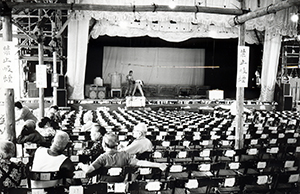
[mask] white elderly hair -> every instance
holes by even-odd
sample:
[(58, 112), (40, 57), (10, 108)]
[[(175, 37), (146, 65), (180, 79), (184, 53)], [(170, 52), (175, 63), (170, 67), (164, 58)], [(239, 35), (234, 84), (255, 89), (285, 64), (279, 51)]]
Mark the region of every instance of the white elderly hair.
[(134, 125), (134, 130), (138, 131), (142, 133), (142, 135), (146, 135), (147, 129), (147, 125), (144, 123), (141, 122), (139, 123), (135, 126)]
[(9, 159), (15, 155), (15, 145), (10, 141), (5, 140), (1, 140), (0, 143), (0, 158), (3, 159)]
[(59, 130), (57, 130), (52, 142), (50, 149), (54, 151), (61, 152), (65, 149), (70, 139), (68, 134), (66, 132)]

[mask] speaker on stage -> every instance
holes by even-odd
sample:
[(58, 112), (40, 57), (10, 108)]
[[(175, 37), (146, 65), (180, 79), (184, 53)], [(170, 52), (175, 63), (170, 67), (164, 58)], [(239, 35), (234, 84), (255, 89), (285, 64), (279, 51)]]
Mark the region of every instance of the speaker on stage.
[(63, 75), (59, 75), (58, 78), (58, 89), (66, 89), (66, 83), (65, 76)]
[(290, 85), (288, 82), (287, 84), (283, 84), (283, 95), (290, 95)]
[(292, 96), (284, 96), (284, 110), (292, 110)]
[(60, 107), (66, 107), (67, 105), (67, 93), (65, 89), (58, 89), (57, 92), (57, 105)]

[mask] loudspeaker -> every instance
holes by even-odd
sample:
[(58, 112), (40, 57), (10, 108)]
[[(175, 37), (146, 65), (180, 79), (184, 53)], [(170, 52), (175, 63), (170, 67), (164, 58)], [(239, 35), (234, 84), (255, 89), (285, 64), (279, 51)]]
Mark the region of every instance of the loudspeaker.
[(283, 84), (283, 95), (290, 95), (290, 84)]
[(284, 96), (284, 110), (292, 110), (292, 96)]
[(67, 94), (66, 90), (62, 89), (58, 89), (57, 92), (57, 105), (61, 107), (66, 107), (67, 105)]
[(66, 83), (65, 76), (63, 75), (59, 75), (58, 78), (58, 89), (66, 89)]
[(95, 85), (94, 84), (90, 85), (89, 84), (85, 86), (85, 96), (92, 99), (102, 99), (106, 98), (106, 87), (103, 87)]

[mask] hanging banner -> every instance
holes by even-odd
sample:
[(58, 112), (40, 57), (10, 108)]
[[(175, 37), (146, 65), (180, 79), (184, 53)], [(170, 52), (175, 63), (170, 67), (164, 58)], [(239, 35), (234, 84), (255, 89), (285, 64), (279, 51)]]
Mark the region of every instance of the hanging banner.
[(39, 88), (47, 88), (47, 66), (45, 65), (36, 65), (36, 87)]
[(237, 78), (236, 87), (248, 87), (249, 68), (249, 47), (245, 46), (238, 46), (238, 58), (237, 65), (238, 63), (237, 72)]
[(17, 83), (18, 77), (18, 70), (17, 57), (16, 59), (17, 54), (17, 50), (14, 43), (11, 41), (0, 41), (0, 78), (1, 76), (0, 81), (1, 87), (6, 88), (15, 88)]

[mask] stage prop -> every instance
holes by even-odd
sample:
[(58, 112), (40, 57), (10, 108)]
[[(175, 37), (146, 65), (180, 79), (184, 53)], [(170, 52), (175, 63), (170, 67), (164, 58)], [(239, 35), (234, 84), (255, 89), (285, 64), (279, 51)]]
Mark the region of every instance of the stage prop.
[(144, 97), (138, 96), (140, 97), (133, 96), (131, 97), (126, 97), (126, 107), (145, 107), (146, 102), (146, 98)]
[(217, 100), (224, 99), (224, 91), (222, 90), (209, 90), (208, 92), (208, 96), (209, 100)]

